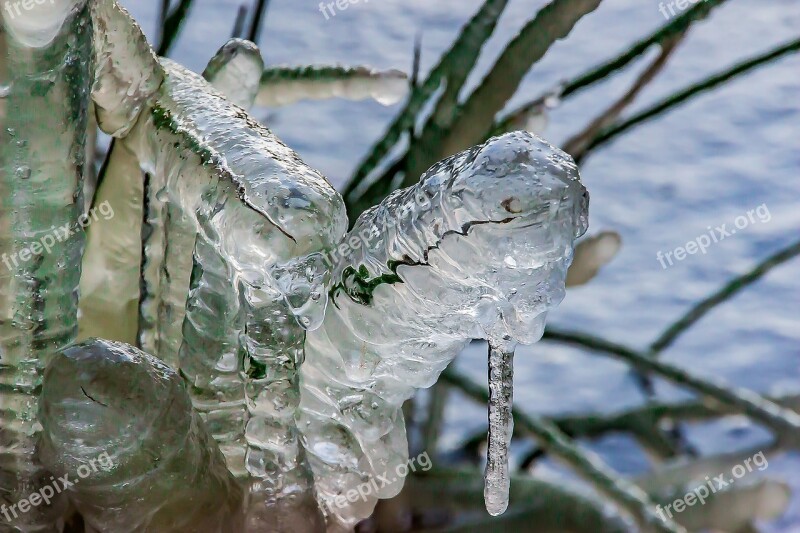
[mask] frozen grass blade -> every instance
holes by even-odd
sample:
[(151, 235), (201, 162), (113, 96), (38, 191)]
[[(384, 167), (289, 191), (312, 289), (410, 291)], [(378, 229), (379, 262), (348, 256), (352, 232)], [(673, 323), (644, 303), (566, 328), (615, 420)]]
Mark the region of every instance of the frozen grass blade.
[(800, 39), (796, 39), (758, 56), (737, 64), (726, 70), (677, 92), (631, 117), (601, 131), (586, 148), (584, 157), (599, 148), (638, 125), (654, 119), (692, 99), (697, 96), (712, 90), (736, 78), (790, 54), (800, 51)]

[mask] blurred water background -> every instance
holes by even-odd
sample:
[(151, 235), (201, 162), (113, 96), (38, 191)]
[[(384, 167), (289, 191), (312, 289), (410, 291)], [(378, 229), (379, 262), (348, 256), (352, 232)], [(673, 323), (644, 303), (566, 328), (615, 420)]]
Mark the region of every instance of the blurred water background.
[[(800, 236), (800, 56), (793, 55), (738, 79), (620, 138), (588, 159), (582, 167), (583, 180), (592, 194), (590, 234), (607, 228), (620, 232), (624, 242), (621, 254), (587, 286), (573, 289), (550, 321), (561, 326), (587, 331), (642, 348), (692, 304)], [(272, 0), (259, 44), (268, 64), (360, 64), (410, 71), (415, 35), (422, 35), (422, 73), (434, 65), (482, 0), (363, 0), (326, 19), (316, 0)], [(779, 267), (730, 302), (715, 309), (662, 356), (701, 375), (714, 376), (772, 395), (800, 393), (800, 272), (796, 260)], [(795, 0), (732, 0), (714, 11), (710, 19), (695, 25), (666, 68), (630, 110), (635, 111), (695, 81), (795, 37), (800, 26), (800, 4)], [(515, 364), (515, 403), (528, 411), (548, 414), (619, 410), (640, 404), (644, 398), (626, 366), (600, 356), (552, 344), (518, 349)], [(340, 188), (398, 110), (372, 102), (329, 100), (255, 112), (311, 165), (320, 169)], [(514, 107), (628, 48), (632, 42), (666, 22), (656, 0), (606, 0), (533, 68), (510, 106)], [(197, 0), (171, 57), (198, 71), (231, 34), (240, 0)], [(553, 113), (544, 136), (557, 145), (576, 132), (625, 91), (647, 61), (576, 97)], [(769, 434), (737, 416), (690, 427), (687, 436), (702, 453), (729, 451), (765, 442)], [(770, 216), (711, 246), (705, 255), (692, 255), (664, 270), (655, 254), (670, 251), (725, 223), (731, 228), (736, 217), (764, 204)], [(487, 70), (506, 43), (546, 2), (535, 0), (512, 0), (479, 63)], [(789, 482), (795, 494), (789, 513), (764, 531), (800, 531), (800, 454), (785, 454), (772, 460), (764, 474)], [(455, 396), (449, 403), (443, 448), (454, 447), (485, 424), (485, 408)], [(647, 470), (647, 458), (628, 437), (611, 435), (590, 445), (623, 474)], [(158, 1), (123, 0), (155, 42)], [(473, 343), (456, 364), (481, 382), (485, 381), (486, 348)], [(659, 397), (670, 400), (687, 397), (681, 390), (658, 382)]]

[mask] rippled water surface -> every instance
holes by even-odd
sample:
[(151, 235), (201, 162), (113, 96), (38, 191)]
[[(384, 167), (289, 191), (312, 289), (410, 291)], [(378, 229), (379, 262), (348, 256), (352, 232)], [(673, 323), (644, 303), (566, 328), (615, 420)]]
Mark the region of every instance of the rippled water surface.
[[(588, 286), (572, 290), (551, 321), (561, 326), (584, 330), (641, 348), (696, 301), (800, 236), (800, 127), (800, 56), (794, 55), (750, 74), (618, 139), (586, 162), (581, 173), (592, 195), (591, 232), (612, 228), (622, 234), (625, 244), (619, 257)], [(356, 4), (326, 20), (315, 0), (272, 0), (260, 45), (268, 64), (345, 63), (409, 70), (415, 34), (422, 32), (422, 69), (431, 68), (481, 2), (474, 0), (373, 0)], [(699, 374), (714, 376), (770, 394), (800, 393), (800, 260), (782, 266), (726, 304), (713, 311), (663, 355)], [(800, 22), (800, 4), (795, 0), (730, 0), (707, 21), (696, 25), (667, 68), (633, 107), (640, 108), (727, 66), (796, 37)], [(527, 410), (549, 413), (623, 409), (640, 403), (643, 397), (625, 367), (602, 357), (551, 344), (517, 350), (515, 402)], [(398, 109), (373, 103), (336, 101), (306, 102), (286, 108), (256, 112), (276, 133), (340, 187)], [(606, 0), (597, 11), (587, 17), (532, 70), (512, 105), (519, 104), (623, 50), (636, 39), (665, 22), (656, 0)], [(230, 34), (240, 0), (198, 0), (173, 57), (199, 71)], [(544, 136), (558, 144), (577, 131), (630, 85), (642, 63), (624, 74), (569, 101), (553, 115)], [(689, 434), (693, 444), (703, 452), (726, 450), (763, 441), (764, 433), (736, 418), (694, 428)], [(706, 255), (693, 255), (665, 270), (655, 258), (725, 223), (731, 228), (736, 217), (761, 206), (765, 216), (708, 249)], [(486, 70), (503, 45), (545, 2), (529, 0), (512, 0), (480, 63)], [(452, 401), (446, 445), (455, 446), (459, 438), (478, 428), (486, 407)], [(626, 439), (608, 437), (595, 447), (622, 472), (638, 472), (647, 464)], [(788, 472), (800, 472), (800, 457), (783, 455), (772, 460), (766, 474), (787, 480), (800, 495), (800, 482)], [(486, 356), (483, 346), (474, 345), (459, 360), (459, 365), (484, 381)], [(157, 1), (125, 1), (152, 37)], [(790, 513), (768, 530), (785, 531), (800, 527), (800, 501), (796, 495)], [(678, 389), (659, 383), (659, 392), (666, 400), (684, 397)]]

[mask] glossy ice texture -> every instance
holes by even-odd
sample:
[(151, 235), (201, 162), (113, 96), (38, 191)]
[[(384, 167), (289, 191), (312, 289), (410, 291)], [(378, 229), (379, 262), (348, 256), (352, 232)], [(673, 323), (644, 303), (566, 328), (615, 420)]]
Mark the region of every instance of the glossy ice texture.
[[(331, 300), (322, 329), (309, 333), (302, 375), (302, 402), (298, 423), (314, 471), (319, 499), (331, 514), (349, 526), (369, 515), (378, 498), (393, 497), (403, 487), (396, 470), (409, 459), (401, 405), (418, 388), (430, 386), (470, 339), (482, 338), (530, 343), (540, 339), (547, 310), (559, 303), (564, 295), (564, 278), (572, 257), (573, 241), (587, 230), (588, 194), (580, 182), (576, 166), (568, 155), (529, 133), (517, 132), (498, 137), (434, 165), (416, 186), (395, 193), (359, 218), (347, 239), (348, 246), (339, 248)], [(396, 479), (354, 504), (336, 506), (333, 499), (380, 475)]]
[[(7, 95), (0, 101), (2, 122), (0, 153), (0, 424), (0, 500), (7, 510), (46, 483), (50, 476), (34, 458), (35, 442), (42, 428), (36, 417), (40, 378), (47, 361), (59, 350), (74, 340), (77, 330), (77, 292), (84, 239), (78, 217), (81, 213), (85, 138), (92, 69), (92, 28), (86, 2), (62, 0), (36, 6), (13, 17), (5, 9), (2, 14), (8, 66)], [(64, 510), (65, 501), (57, 496), (50, 506), (37, 506), (22, 514), (18, 509), (0, 517), (0, 531), (56, 531), (56, 522)]]
[(343, 200), (321, 175), (306, 165), (273, 135), (198, 76), (165, 59), (166, 80), (144, 116), (124, 140), (151, 177), (145, 202), (145, 277), (155, 289), (143, 303), (141, 343), (181, 371), (190, 384), (195, 407), (204, 415), (234, 474), (254, 479), (253, 491), (266, 496), (273, 504), (282, 496), (311, 501), (311, 478), (294, 425), (294, 412), (299, 402), (298, 366), (302, 363), (305, 329), (321, 323), (330, 273), (324, 261), (325, 253), (339, 241), (346, 229)]
[(70, 498), (89, 525), (98, 530), (118, 533), (147, 531), (152, 533), (193, 531), (215, 533), (241, 530), (242, 490), (226, 467), (225, 461), (198, 414), (194, 411), (184, 383), (177, 373), (159, 360), (127, 344), (103, 340), (91, 339), (62, 351), (49, 365), (44, 378), (40, 417), (44, 428), (40, 454), (43, 462), (59, 477), (66, 475), (73, 485), (68, 487)]

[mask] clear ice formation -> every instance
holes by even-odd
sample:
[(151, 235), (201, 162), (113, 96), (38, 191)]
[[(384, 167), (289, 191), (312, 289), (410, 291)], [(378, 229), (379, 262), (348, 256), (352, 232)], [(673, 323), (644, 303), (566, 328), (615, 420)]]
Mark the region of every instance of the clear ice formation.
[(512, 406), (513, 390), (513, 365), (514, 347), (513, 343), (489, 339), (489, 396), (488, 419), (487, 458), (485, 470), (485, 480), (484, 497), (487, 510), (491, 515), (496, 516), (505, 512), (509, 502), (510, 479), (508, 459), (508, 454), (513, 428)]
[(330, 274), (324, 263), (325, 255), (345, 234), (347, 223), (342, 199), (329, 183), (268, 131), (201, 78), (168, 60), (157, 61), (136, 24), (117, 3), (106, 0), (95, 5), (96, 26), (101, 29), (95, 97), (100, 126), (120, 138), (150, 177), (144, 188), (142, 295), (139, 340), (143, 348), (178, 368), (189, 384), (195, 408), (201, 413), (234, 475), (248, 480), (249, 511), (246, 527), (282, 528), (282, 516), (303, 517), (311, 529), (319, 523), (310, 473), (293, 419), (299, 400), (298, 367), (302, 361), (305, 329), (319, 324), (323, 317)]
[[(304, 508), (303, 514), (313, 517), (312, 480), (294, 424), (294, 413), (299, 402), (298, 366), (302, 363), (305, 329), (321, 323), (329, 277), (324, 255), (343, 237), (346, 227), (343, 200), (321, 175), (301, 162), (295, 153), (210, 87), (202, 78), (169, 61), (163, 60), (167, 75), (159, 95), (146, 115), (126, 139), (151, 177), (149, 210), (162, 209), (151, 226), (153, 233), (163, 229), (165, 236), (155, 242), (168, 242), (160, 291), (164, 294), (183, 294), (183, 301), (174, 299), (166, 304), (185, 310), (179, 369), (190, 384), (196, 409), (203, 413), (234, 474), (252, 478), (250, 499), (265, 498), (267, 504)], [(163, 305), (158, 319), (162, 322), (173, 320), (169, 307)], [(282, 513), (275, 511), (251, 519), (261, 521), (280, 518)], [(184, 272), (181, 260), (193, 256), (193, 267)], [(250, 509), (267, 508), (251, 503)]]
[[(486, 338), (492, 343), (489, 459), (487, 463), (487, 507), (492, 513), (502, 512), (507, 502), (507, 441), (510, 435), (511, 359), (515, 342), (533, 343), (543, 334), (546, 312), (563, 299), (566, 272), (571, 261), (574, 241), (587, 229), (588, 194), (581, 183), (576, 165), (568, 155), (528, 132), (515, 132), (498, 137), (434, 165), (416, 186), (397, 192), (362, 215), (338, 251), (330, 303), (321, 329), (307, 333), (306, 361), (301, 370), (302, 401), (297, 420), (314, 474), (320, 506), (346, 528), (371, 514), (377, 499), (395, 496), (403, 485), (397, 474), (409, 458), (401, 405), (418, 388), (429, 387), (471, 338)], [(336, 498), (379, 476), (394, 480), (351, 505), (335, 505)]]
[[(85, 240), (78, 221), (81, 214), (85, 134), (92, 69), (92, 28), (86, 1), (58, 0), (44, 6), (36, 5), (23, 16), (10, 17), (4, 10), (2, 21), (8, 69), (7, 87), (3, 99), (0, 186), (0, 380), (0, 502), (7, 510), (48, 482), (50, 474), (36, 460), (34, 450), (41, 428), (37, 419), (38, 387), (45, 365), (55, 352), (73, 341), (77, 330), (77, 290), (80, 273), (78, 265)], [(0, 531), (54, 531), (67, 502), (60, 497), (47, 506), (0, 515)]]
[(264, 62), (259, 48), (252, 42), (242, 39), (231, 39), (219, 49), (204, 71), (203, 76), (212, 86), (225, 95), (230, 102), (244, 109), (249, 109), (253, 104), (259, 91), (260, 81), (264, 66)]
[(65, 476), (74, 483), (67, 488), (70, 499), (88, 524), (97, 531), (120, 533), (132, 532), (173, 533), (185, 532), (222, 533), (241, 530), (242, 489), (227, 469), (223, 457), (192, 404), (182, 378), (163, 362), (127, 344), (103, 340), (92, 339), (65, 349), (50, 362), (44, 374), (40, 414), (44, 429), (40, 446), (40, 458), (58, 478)]
[[(112, 212), (114, 217), (98, 219), (87, 228), (87, 244), (83, 259), (83, 274), (80, 285), (79, 339), (98, 337), (135, 344), (140, 333), (138, 325), (140, 290), (140, 272), (142, 256), (143, 183), (151, 178), (143, 173), (134, 154), (121, 143), (114, 140), (93, 203), (95, 209), (105, 206), (105, 212)], [(212, 86), (221, 91), (231, 102), (246, 109), (252, 106), (259, 84), (263, 63), (259, 49), (251, 42), (240, 39), (232, 39), (215, 54), (203, 74)], [(179, 308), (171, 333), (179, 339), (183, 314)], [(185, 271), (191, 270), (191, 256), (183, 259)], [(170, 361), (177, 366), (177, 349)], [(189, 286), (182, 295), (184, 300)]]

